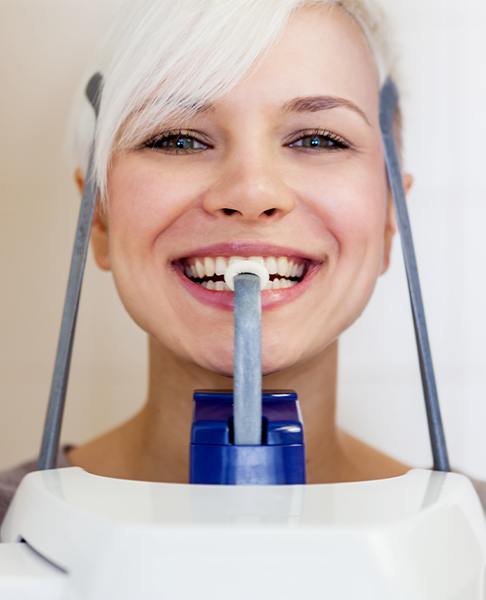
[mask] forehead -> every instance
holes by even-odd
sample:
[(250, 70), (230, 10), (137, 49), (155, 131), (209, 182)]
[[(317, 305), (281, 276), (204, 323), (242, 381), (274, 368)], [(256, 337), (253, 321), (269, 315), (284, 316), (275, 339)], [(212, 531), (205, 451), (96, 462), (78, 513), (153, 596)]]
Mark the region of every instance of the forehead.
[(243, 104), (248, 111), (252, 105), (263, 105), (269, 109), (284, 108), (290, 98), (305, 96), (335, 96), (349, 100), (361, 108), (373, 120), (378, 119), (379, 79), (375, 61), (364, 34), (357, 22), (341, 9), (325, 7), (305, 7), (295, 12), (277, 40), (254, 65), (246, 76), (227, 94), (211, 106), (206, 106), (203, 111), (231, 109)]

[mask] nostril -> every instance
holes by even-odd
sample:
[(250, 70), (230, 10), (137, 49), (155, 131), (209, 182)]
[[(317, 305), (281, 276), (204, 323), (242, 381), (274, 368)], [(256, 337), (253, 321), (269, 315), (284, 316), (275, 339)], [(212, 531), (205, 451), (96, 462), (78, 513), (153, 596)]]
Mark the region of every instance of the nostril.
[(222, 210), (225, 215), (229, 215), (230, 216), (239, 211), (235, 210), (237, 209), (223, 208)]
[(268, 209), (264, 211), (263, 210), (263, 215), (264, 214), (269, 217), (273, 216), (277, 209), (275, 208), (270, 208), (272, 209)]

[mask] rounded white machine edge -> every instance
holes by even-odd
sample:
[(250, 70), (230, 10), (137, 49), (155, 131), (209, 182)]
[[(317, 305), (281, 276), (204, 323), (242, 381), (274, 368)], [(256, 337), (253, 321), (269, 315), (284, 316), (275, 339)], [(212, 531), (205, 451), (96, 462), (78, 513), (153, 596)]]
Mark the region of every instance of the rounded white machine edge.
[(414, 470), (401, 477), (370, 482), (295, 486), (211, 486), (124, 481), (90, 475), (78, 467), (29, 474), (23, 479), (1, 529), (0, 560), (0, 598), (11, 600), (107, 600), (192, 598), (218, 600), (276, 597), (280, 600), (321, 598), (324, 593), (335, 600), (391, 600), (486, 600), (486, 525), (482, 508), (470, 481), (460, 475)]

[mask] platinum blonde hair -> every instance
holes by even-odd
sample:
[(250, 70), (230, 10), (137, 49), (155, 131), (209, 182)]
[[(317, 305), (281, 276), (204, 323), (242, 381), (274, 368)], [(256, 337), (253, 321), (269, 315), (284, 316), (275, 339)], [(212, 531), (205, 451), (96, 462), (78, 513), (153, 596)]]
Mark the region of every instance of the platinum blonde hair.
[(103, 76), (104, 84), (99, 119), (94, 133), (95, 121), (92, 109), (81, 93), (75, 110), (73, 143), (75, 166), (86, 172), (91, 143), (95, 134), (95, 178), (102, 200), (106, 198), (108, 172), (112, 156), (117, 151), (135, 147), (159, 132), (160, 125), (170, 119), (185, 118), (206, 103), (211, 103), (232, 89), (257, 62), (282, 32), (291, 14), (299, 8), (309, 6), (335, 7), (345, 11), (360, 25), (375, 59), (380, 86), (392, 70), (392, 60), (386, 41), (386, 25), (380, 9), (370, 0), (136, 0), (132, 0), (119, 10), (121, 16), (108, 37), (96, 68)]

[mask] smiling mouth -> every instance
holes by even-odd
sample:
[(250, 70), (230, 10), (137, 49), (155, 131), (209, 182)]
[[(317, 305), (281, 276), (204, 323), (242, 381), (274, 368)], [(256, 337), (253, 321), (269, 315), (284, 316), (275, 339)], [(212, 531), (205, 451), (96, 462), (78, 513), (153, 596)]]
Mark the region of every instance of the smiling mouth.
[(263, 290), (274, 290), (294, 287), (304, 280), (312, 262), (301, 257), (278, 256), (199, 256), (179, 259), (177, 262), (180, 269), (189, 280), (211, 291), (231, 291), (224, 281), (224, 274), (228, 265), (235, 261), (250, 260), (263, 264), (270, 274), (270, 280)]

